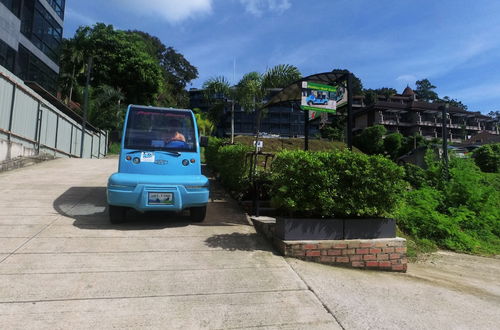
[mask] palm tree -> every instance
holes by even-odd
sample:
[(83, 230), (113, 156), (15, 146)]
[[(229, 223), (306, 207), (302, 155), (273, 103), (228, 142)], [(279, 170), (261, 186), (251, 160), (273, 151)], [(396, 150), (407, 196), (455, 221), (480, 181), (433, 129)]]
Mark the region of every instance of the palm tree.
[(256, 138), (258, 141), (261, 115), (264, 105), (264, 101), (269, 97), (272, 89), (283, 88), (301, 78), (301, 74), (297, 67), (292, 65), (282, 64), (271, 68), (263, 74), (259, 74), (258, 72), (251, 72), (243, 76), (237, 86), (238, 101), (244, 109), (256, 112)]
[(211, 116), (212, 122), (217, 122), (220, 115), (224, 110), (225, 105), (227, 102), (231, 102), (231, 143), (234, 143), (234, 111), (235, 101), (236, 95), (235, 90), (230, 84), (227, 78), (223, 76), (216, 76), (218, 77), (213, 77), (204, 82), (203, 86), (205, 99), (212, 104), (212, 108), (208, 112), (216, 114)]
[[(83, 28), (79, 28), (72, 39), (67, 39), (63, 40), (61, 54), (61, 67), (62, 71), (61, 75), (63, 84), (69, 84), (68, 102), (72, 100), (73, 89), (76, 82), (76, 74), (84, 71), (85, 46), (87, 35), (87, 29)], [(71, 73), (65, 71), (69, 69), (70, 68)]]

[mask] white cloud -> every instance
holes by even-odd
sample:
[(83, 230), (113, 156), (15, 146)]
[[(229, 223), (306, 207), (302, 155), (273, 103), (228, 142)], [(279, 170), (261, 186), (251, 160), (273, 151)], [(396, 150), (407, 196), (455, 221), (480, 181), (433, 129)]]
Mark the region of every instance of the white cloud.
[(197, 15), (210, 13), (212, 10), (212, 0), (184, 0), (180, 1), (176, 0), (145, 0), (141, 1), (135, 0), (114, 0), (118, 5), (126, 9), (149, 16), (158, 16), (171, 23), (177, 23)]
[(268, 11), (275, 12), (280, 14), (282, 13), (291, 7), (290, 0), (239, 0), (245, 7), (246, 11), (252, 14), (257, 16), (261, 16), (264, 11)]

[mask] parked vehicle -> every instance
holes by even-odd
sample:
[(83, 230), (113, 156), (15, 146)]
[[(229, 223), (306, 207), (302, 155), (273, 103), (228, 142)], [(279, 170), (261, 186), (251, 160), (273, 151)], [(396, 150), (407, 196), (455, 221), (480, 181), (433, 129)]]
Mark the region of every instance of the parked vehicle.
[(195, 116), (192, 111), (168, 108), (159, 108), (135, 105), (130, 105), (127, 112), (124, 126), (118, 172), (111, 175), (108, 181), (107, 192), (107, 199), (109, 206), (109, 218), (111, 223), (119, 223), (125, 219), (127, 209), (132, 208), (140, 212), (151, 211), (180, 211), (188, 209), (193, 221), (202, 222), (205, 217), (209, 194), (209, 180), (201, 174), (200, 147), (207, 144), (207, 137), (199, 138)]
[(307, 104), (311, 106), (312, 105), (324, 105), (328, 104), (329, 99), (327, 98), (325, 94), (319, 94), (317, 98), (314, 94), (310, 94), (306, 99)]

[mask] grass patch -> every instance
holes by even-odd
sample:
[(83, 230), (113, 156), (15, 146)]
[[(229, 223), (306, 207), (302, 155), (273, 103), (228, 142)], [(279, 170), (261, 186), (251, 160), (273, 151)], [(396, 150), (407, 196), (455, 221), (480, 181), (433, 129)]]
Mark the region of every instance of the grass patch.
[[(262, 151), (276, 153), (283, 150), (303, 150), (304, 146), (304, 139), (300, 138), (263, 138), (262, 140), (264, 145)], [(326, 140), (310, 139), (309, 142), (309, 151), (323, 151), (342, 150), (348, 148), (345, 143), (338, 141), (330, 141)], [(244, 145), (253, 146), (253, 142), (255, 141), (255, 137), (251, 136), (235, 136), (235, 142), (240, 143)], [(360, 152), (357, 148), (353, 147), (353, 151)]]

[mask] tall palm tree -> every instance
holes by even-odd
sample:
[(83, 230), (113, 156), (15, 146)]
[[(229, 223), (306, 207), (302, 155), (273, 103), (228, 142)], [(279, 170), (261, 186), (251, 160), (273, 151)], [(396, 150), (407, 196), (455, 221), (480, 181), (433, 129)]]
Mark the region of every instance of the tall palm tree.
[(204, 82), (203, 86), (205, 99), (212, 105), (211, 111), (218, 113), (222, 112), (227, 102), (231, 102), (231, 143), (234, 143), (234, 112), (235, 100), (236, 96), (235, 89), (230, 85), (229, 81), (226, 77), (222, 76), (216, 76), (218, 77), (213, 77)]
[(260, 132), (260, 124), (262, 111), (265, 105), (265, 101), (270, 95), (272, 88), (283, 88), (289, 85), (295, 81), (301, 78), (301, 74), (297, 67), (290, 65), (282, 64), (271, 68), (263, 74), (256, 72), (251, 72), (243, 76), (237, 86), (238, 101), (243, 108), (247, 110), (252, 109), (256, 114), (255, 145), (255, 149), (252, 172), (253, 177), (256, 172), (256, 168), (258, 148), (258, 143)]

